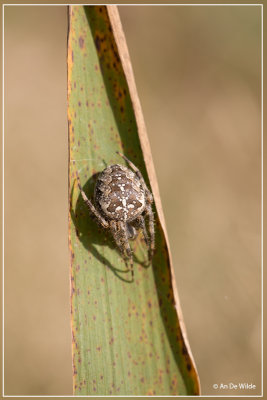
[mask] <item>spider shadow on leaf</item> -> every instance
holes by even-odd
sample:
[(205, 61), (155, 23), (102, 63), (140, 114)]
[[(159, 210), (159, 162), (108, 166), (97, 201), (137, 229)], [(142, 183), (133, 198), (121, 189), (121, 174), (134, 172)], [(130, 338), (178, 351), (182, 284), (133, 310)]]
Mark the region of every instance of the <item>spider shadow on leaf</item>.
[[(121, 280), (129, 283), (133, 282), (133, 278), (129, 279), (126, 279), (120, 275), (123, 274), (129, 273), (129, 269), (120, 269), (113, 266), (109, 260), (102, 254), (101, 254), (97, 248), (99, 246), (105, 246), (110, 248), (118, 253), (118, 257), (122, 257), (115, 244), (110, 233), (105, 229), (100, 226), (89, 210), (80, 193), (74, 210), (73, 204), (73, 194), (75, 185), (75, 181), (71, 190), (70, 214), (76, 231), (76, 236), (88, 251), (103, 264), (109, 268)], [(95, 183), (100, 173), (96, 173), (89, 179), (83, 187), (83, 189), (89, 199), (93, 199), (94, 189)], [(142, 263), (135, 255), (133, 257), (135, 262), (137, 262), (147, 269), (146, 263)], [(125, 261), (125, 267), (128, 268), (128, 267)]]

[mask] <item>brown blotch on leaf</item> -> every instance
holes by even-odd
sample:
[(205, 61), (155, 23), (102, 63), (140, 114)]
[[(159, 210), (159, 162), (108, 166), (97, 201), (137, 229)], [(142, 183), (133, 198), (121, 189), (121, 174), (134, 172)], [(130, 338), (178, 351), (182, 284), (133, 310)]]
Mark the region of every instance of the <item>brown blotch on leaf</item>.
[(84, 39), (81, 35), (79, 38), (79, 44), (80, 48), (83, 48), (84, 46)]
[(97, 35), (96, 34), (95, 40), (95, 44), (98, 51), (100, 51), (101, 47), (101, 40), (99, 36)]
[(175, 386), (173, 387), (177, 386), (177, 377), (174, 375), (171, 382), (172, 386)]
[(181, 339), (180, 335), (178, 333), (176, 336), (176, 341), (180, 341)]

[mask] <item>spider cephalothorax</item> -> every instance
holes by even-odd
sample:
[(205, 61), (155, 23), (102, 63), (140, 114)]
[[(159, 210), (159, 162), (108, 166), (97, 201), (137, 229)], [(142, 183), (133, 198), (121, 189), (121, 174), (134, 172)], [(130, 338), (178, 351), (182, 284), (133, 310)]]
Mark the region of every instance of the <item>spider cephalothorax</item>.
[[(151, 260), (154, 249), (154, 218), (152, 210), (153, 197), (147, 187), (140, 171), (131, 161), (127, 159), (124, 155), (120, 154), (128, 163), (132, 170), (124, 166), (117, 164), (111, 165), (104, 169), (99, 175), (96, 182), (94, 194), (94, 204), (89, 200), (79, 184), (82, 197), (90, 210), (104, 228), (110, 229), (115, 241), (125, 260), (129, 258), (132, 272), (133, 274), (133, 261), (132, 252), (129, 243), (129, 239), (135, 239), (137, 234), (135, 229), (142, 229), (145, 241), (149, 249)], [(149, 220), (148, 224), (149, 230), (149, 237), (148, 235), (144, 218), (148, 215)]]

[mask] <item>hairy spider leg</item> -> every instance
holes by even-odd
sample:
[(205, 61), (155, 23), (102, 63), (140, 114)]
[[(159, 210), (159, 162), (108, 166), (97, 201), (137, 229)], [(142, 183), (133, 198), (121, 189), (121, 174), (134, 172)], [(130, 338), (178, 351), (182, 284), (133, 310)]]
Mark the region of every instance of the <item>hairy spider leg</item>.
[(121, 239), (128, 258), (130, 261), (130, 267), (132, 275), (133, 278), (133, 260), (132, 251), (129, 242), (127, 234), (127, 229), (126, 222), (120, 221), (118, 221), (118, 228), (120, 232), (121, 236)]
[(127, 265), (128, 258), (130, 261), (130, 268), (133, 278), (133, 263), (132, 252), (129, 244), (128, 239), (126, 232), (127, 227), (125, 223), (121, 221), (116, 221), (112, 220), (111, 222), (110, 220), (110, 226), (112, 234), (117, 245)]
[(104, 228), (108, 228), (109, 224), (108, 223), (97, 210), (92, 203), (87, 197), (81, 186), (79, 182), (78, 181), (78, 186), (80, 190), (84, 201), (88, 207), (90, 211), (94, 214), (98, 221)]
[(140, 216), (136, 218), (137, 223), (138, 225), (142, 230), (146, 245), (148, 246), (149, 244), (149, 240), (146, 228), (144, 219), (143, 215), (140, 215)]
[(149, 225), (150, 243), (150, 257), (149, 255), (150, 261), (152, 258), (154, 253), (155, 247), (155, 233), (154, 220), (154, 216), (152, 208), (150, 204), (148, 204), (146, 210), (147, 214), (149, 218)]
[(126, 156), (121, 153), (117, 152), (122, 158), (126, 161), (136, 174), (141, 182), (142, 185), (146, 192), (150, 193), (147, 187), (142, 175), (140, 171)]
[(119, 155), (127, 161), (130, 167), (131, 167), (138, 177), (145, 191), (148, 204), (147, 203), (146, 211), (149, 217), (149, 223), (150, 243), (150, 257), (149, 255), (150, 260), (152, 259), (155, 248), (155, 235), (154, 220), (154, 216), (151, 205), (153, 201), (153, 197), (151, 193), (147, 187), (142, 175), (140, 171), (127, 157), (122, 154), (118, 152), (117, 152)]

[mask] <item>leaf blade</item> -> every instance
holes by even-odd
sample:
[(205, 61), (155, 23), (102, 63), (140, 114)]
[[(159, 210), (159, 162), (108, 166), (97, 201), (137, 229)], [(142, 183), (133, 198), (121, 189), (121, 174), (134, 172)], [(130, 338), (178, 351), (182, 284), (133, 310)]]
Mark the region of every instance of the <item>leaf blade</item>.
[[(123, 42), (122, 31), (118, 30), (118, 17), (114, 6), (71, 6), (70, 11), (70, 20), (68, 58), (68, 108), (69, 130), (69, 155), (70, 215), (69, 219), (72, 266), (71, 272), (72, 292), (71, 300), (72, 310), (74, 394), (123, 395), (128, 394), (197, 394), (199, 390), (196, 371), (185, 344), (175, 307), (178, 303), (169, 262), (169, 252), (163, 219), (156, 218), (156, 252), (152, 267), (146, 267), (147, 251), (141, 234), (132, 246), (136, 256), (134, 264), (135, 282), (131, 284), (122, 259), (107, 233), (103, 232), (91, 218), (81, 198), (77, 185), (77, 173), (86, 193), (92, 196), (96, 175), (108, 165), (116, 163), (123, 164), (122, 159), (116, 154), (117, 150), (124, 152), (140, 169), (146, 181), (154, 182), (150, 151), (144, 144), (147, 140), (144, 128), (136, 112), (139, 107), (129, 79), (131, 73), (126, 53), (122, 54)], [(158, 194), (153, 188), (158, 214), (163, 217)], [(143, 151), (147, 158), (144, 164)]]

